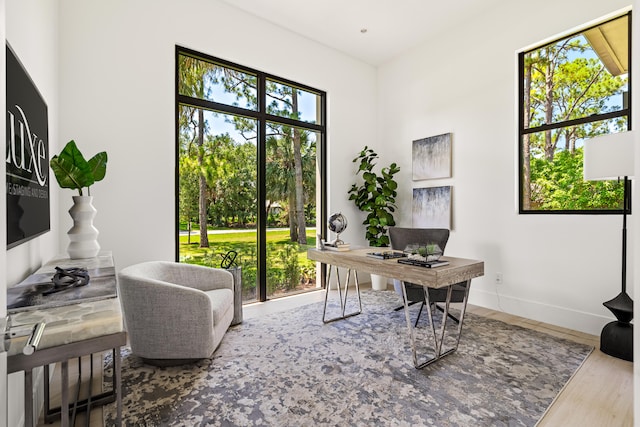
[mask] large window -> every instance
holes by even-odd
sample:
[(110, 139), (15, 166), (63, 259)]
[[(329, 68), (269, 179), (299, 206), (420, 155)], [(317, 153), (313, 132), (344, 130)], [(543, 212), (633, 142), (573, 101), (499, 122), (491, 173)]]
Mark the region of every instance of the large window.
[(630, 68), (631, 60), (631, 13), (519, 54), (519, 78), (520, 192), (520, 213), (621, 213), (623, 208), (623, 181), (583, 181), (583, 141), (598, 135), (631, 130), (631, 96)]
[(242, 293), (244, 302), (259, 301), (318, 288), (314, 264), (306, 259), (306, 249), (316, 244), (316, 224), (326, 224), (325, 201), (325, 93), (310, 87), (184, 48), (176, 47), (176, 218), (176, 258), (182, 262), (218, 267), (230, 261), (229, 255), (242, 270)]

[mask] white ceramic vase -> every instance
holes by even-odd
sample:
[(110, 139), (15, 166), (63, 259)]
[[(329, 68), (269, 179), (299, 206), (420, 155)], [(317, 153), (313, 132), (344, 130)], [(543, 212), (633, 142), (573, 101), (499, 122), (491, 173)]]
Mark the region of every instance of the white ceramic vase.
[(96, 257), (100, 249), (97, 239), (99, 233), (92, 223), (97, 211), (92, 204), (93, 196), (73, 196), (74, 205), (68, 211), (74, 223), (71, 229), (67, 233), (70, 241), (67, 250), (68, 254), (71, 259), (79, 259)]
[(386, 277), (374, 274), (371, 274), (371, 279), (372, 289), (375, 290), (386, 290), (387, 288), (387, 279)]

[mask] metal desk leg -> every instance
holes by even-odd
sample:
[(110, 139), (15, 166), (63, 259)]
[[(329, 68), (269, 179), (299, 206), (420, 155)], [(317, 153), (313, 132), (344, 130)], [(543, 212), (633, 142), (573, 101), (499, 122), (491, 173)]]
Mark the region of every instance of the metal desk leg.
[(442, 316), (442, 321), (437, 335), (436, 331), (435, 324), (429, 296), (428, 289), (424, 288), (425, 300), (429, 321), (429, 333), (432, 341), (434, 356), (423, 362), (419, 362), (416, 341), (416, 334), (410, 318), (409, 305), (407, 301), (406, 283), (402, 285), (406, 321), (412, 350), (413, 360), (415, 368), (420, 369), (431, 364), (440, 359), (456, 351), (458, 347), (468, 300), (470, 285), (470, 280), (465, 281), (465, 289), (459, 321), (457, 328), (457, 334), (454, 347), (443, 351), (442, 347), (446, 336), (446, 322), (449, 315), (449, 310), (453, 293), (453, 285), (448, 287), (445, 305)]
[[(323, 322), (328, 323), (339, 319), (339, 317), (334, 318), (330, 319), (326, 319), (326, 311), (328, 300), (329, 291), (330, 285), (331, 271), (333, 266), (329, 264), (327, 274), (324, 285), (325, 287), (325, 296), (323, 314)], [(336, 269), (338, 293), (340, 301), (340, 308), (342, 312), (343, 304), (342, 295), (340, 285), (341, 287), (339, 276), (339, 271), (336, 266)]]
[(360, 292), (359, 284), (358, 275), (357, 271), (354, 271), (354, 278), (355, 284), (358, 300), (358, 304), (359, 310), (357, 313), (353, 313), (353, 315), (358, 314), (360, 314), (362, 311), (362, 306)]
[[(337, 320), (341, 320), (362, 313), (362, 308), (359, 284), (357, 273), (357, 271), (354, 271), (354, 276), (359, 310), (347, 314), (345, 313), (348, 293), (348, 287), (351, 275), (351, 269), (348, 270), (346, 281), (344, 285), (344, 297), (342, 294), (342, 287), (339, 274), (339, 269), (329, 264), (329, 268), (326, 280), (324, 284), (325, 288), (325, 297), (323, 315), (323, 323), (329, 323)], [(330, 319), (326, 319), (326, 312), (329, 292), (331, 272), (332, 267), (336, 269), (336, 275), (338, 292), (340, 303), (340, 311), (341, 315)]]

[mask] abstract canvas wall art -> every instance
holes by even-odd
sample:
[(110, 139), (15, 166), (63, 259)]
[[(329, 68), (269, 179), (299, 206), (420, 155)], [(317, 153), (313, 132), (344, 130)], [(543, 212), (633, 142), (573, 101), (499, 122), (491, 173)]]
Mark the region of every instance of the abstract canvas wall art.
[(417, 188), (413, 188), (412, 213), (412, 219), (413, 227), (418, 228), (444, 228), (451, 229), (451, 194), (452, 186), (439, 186), (441, 187)]
[(451, 133), (444, 134), (425, 138), (413, 141), (412, 151), (413, 181), (428, 179), (447, 178), (451, 178), (451, 162), (452, 156)]

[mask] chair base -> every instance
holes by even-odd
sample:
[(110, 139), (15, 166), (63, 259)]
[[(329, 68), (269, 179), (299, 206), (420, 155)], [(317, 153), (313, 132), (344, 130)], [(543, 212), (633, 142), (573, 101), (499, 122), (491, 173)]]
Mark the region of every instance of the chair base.
[[(404, 305), (397, 307), (393, 310), (395, 311), (399, 311), (404, 310)], [(421, 301), (412, 301), (408, 303), (408, 307), (409, 306), (419, 303)], [(424, 303), (423, 300), (422, 303)]]
[(169, 367), (182, 365), (195, 363), (203, 358), (176, 359), (160, 359), (140, 358), (146, 364), (155, 366), (160, 367)]

